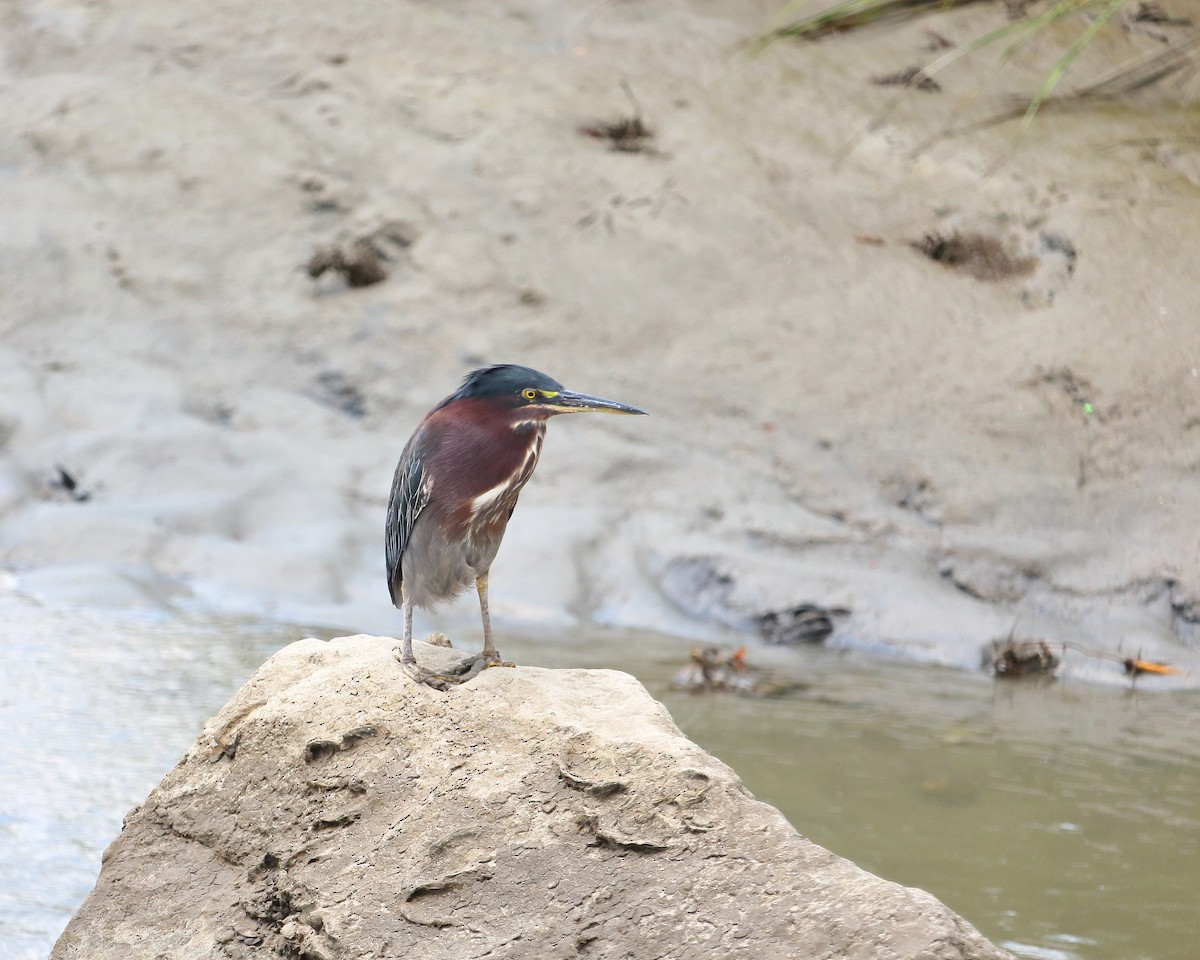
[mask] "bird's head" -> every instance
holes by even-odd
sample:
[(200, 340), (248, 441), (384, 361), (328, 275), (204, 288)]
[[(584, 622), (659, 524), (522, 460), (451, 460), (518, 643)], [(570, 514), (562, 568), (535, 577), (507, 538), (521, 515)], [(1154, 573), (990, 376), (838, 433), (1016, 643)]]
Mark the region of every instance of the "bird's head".
[(560, 383), (542, 373), (520, 365), (502, 364), (475, 370), (467, 376), (459, 390), (442, 403), (446, 405), (462, 400), (475, 400), (510, 418), (515, 423), (543, 421), (556, 414), (587, 412), (598, 412), (631, 415), (644, 415), (645, 411), (619, 402), (566, 390)]

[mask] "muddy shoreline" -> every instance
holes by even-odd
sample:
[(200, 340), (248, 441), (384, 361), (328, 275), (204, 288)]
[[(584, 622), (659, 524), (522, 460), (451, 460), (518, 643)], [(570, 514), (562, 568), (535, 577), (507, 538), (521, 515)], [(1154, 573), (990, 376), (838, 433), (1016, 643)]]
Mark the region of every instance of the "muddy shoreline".
[[(0, 123), (0, 198), (7, 213), (0, 281), (8, 293), (0, 349), (0, 564), (45, 603), (238, 611), (384, 633), (399, 627), (380, 578), (382, 512), (393, 462), (414, 423), (472, 367), (495, 360), (529, 363), (577, 389), (622, 397), (654, 413), (644, 424), (556, 423), (492, 575), (496, 618), (550, 622), (586, 619), (689, 636), (730, 637), (753, 618), (807, 604), (850, 610), (829, 641), (974, 668), (982, 646), (1008, 632), (1174, 661), (1190, 686), (1200, 674), (1200, 547), (1193, 520), (1200, 512), (1200, 334), (1194, 320), (1195, 170), (1186, 156), (1120, 147), (1152, 128), (1149, 110), (1077, 113), (1037, 125), (1010, 160), (1011, 128), (945, 140), (913, 155), (945, 122), (945, 100), (970, 87), (967, 69), (938, 79), (944, 93), (909, 97), (873, 127), (890, 93), (871, 78), (907, 66), (929, 41), (920, 22), (745, 55), (739, 45), (769, 20), (773, 7), (701, 3), (577, 10), (553, 2), (329, 11), (149, 2), (127, 10), (30, 2), (6, 12), (2, 85), (10, 108)], [(939, 19), (937, 30), (958, 39), (986, 30), (1001, 12), (975, 7)], [(1028, 86), (1053, 54), (1049, 42), (1017, 63), (1004, 84)], [(645, 136), (609, 135), (631, 112), (630, 89)], [(1105, 683), (1109, 671), (1083, 663), (1075, 674)]]

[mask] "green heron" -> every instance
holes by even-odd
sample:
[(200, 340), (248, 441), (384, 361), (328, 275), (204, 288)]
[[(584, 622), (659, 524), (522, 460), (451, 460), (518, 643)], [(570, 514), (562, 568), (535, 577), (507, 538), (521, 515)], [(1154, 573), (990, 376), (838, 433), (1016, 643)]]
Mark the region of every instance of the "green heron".
[(404, 635), (400, 658), (407, 672), (419, 681), (441, 688), (450, 680), (418, 669), (412, 649), (413, 606), (425, 609), (454, 598), (474, 582), (479, 596), (484, 642), (482, 657), (486, 667), (503, 663), (492, 639), (488, 605), (488, 574), (521, 491), (537, 465), (548, 419), (555, 414), (594, 412), (638, 415), (645, 412), (618, 402), (568, 391), (552, 378), (522, 365), (496, 365), (470, 372), (460, 388), (428, 413), (404, 447), (394, 475), (386, 523), (386, 565), (391, 600), (404, 614)]

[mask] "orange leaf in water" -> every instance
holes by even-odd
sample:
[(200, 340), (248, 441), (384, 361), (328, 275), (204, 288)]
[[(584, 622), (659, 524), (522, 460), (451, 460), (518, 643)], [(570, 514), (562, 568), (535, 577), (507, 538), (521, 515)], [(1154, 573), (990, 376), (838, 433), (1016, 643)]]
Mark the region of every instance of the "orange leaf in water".
[(1180, 671), (1166, 663), (1130, 658), (1123, 660), (1125, 672), (1131, 676), (1135, 676), (1146, 673), (1160, 675), (1178, 675)]

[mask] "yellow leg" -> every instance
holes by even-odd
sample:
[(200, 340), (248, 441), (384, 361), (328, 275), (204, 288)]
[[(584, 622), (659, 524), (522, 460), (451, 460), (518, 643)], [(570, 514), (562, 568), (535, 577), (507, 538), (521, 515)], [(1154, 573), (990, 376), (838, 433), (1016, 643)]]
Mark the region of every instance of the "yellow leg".
[(491, 630), (488, 600), (488, 577), (486, 573), (476, 578), (477, 591), (479, 598), (484, 638), (484, 645), (482, 653), (486, 666), (515, 666), (515, 664), (504, 661), (499, 654), (493, 642)]

